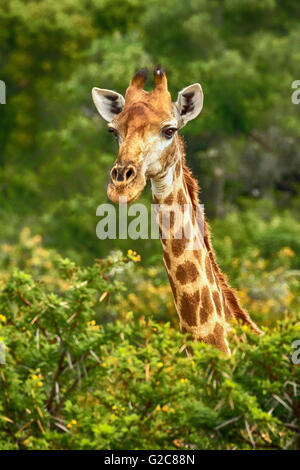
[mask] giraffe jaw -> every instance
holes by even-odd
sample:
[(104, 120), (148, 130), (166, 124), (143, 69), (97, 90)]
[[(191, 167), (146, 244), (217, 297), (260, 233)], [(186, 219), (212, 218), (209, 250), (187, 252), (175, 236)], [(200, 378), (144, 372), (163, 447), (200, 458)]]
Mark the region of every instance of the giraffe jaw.
[(139, 182), (137, 179), (128, 185), (116, 186), (110, 181), (108, 185), (107, 192), (108, 198), (114, 203), (119, 204), (120, 202), (129, 204), (134, 202), (139, 197), (143, 190), (146, 184), (146, 180), (142, 178)]

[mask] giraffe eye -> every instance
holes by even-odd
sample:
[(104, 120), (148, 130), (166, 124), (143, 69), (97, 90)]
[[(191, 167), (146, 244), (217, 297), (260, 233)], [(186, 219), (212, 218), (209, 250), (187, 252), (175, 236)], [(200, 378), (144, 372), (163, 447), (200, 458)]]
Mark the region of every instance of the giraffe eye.
[(117, 142), (119, 137), (117, 132), (114, 128), (110, 127), (109, 126), (108, 131), (109, 133), (113, 134), (116, 140), (117, 140)]
[(177, 130), (177, 128), (173, 128), (169, 127), (170, 128), (164, 128), (162, 132), (165, 138), (170, 139), (172, 138), (174, 134)]

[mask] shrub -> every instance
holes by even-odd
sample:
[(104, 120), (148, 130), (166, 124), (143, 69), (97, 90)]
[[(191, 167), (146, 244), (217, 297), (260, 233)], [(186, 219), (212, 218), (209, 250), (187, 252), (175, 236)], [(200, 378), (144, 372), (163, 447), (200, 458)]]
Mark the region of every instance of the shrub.
[(187, 357), (185, 350), (188, 340), (167, 322), (158, 322), (157, 316), (144, 306), (143, 316), (139, 311), (126, 311), (117, 317), (119, 299), (127, 296), (125, 285), (116, 279), (130, 271), (135, 272), (136, 257), (131, 254), (125, 257), (115, 255), (99, 261), (90, 267), (79, 267), (69, 260), (54, 256), (50, 269), (52, 287), (15, 267), (10, 275), (2, 279), (3, 290), (0, 295), (0, 339), (6, 344), (6, 364), (0, 366), (0, 449), (267, 449), (299, 448), (299, 424), (300, 402), (299, 382), (300, 368), (291, 361), (292, 342), (300, 336), (299, 316), (286, 317), (271, 328), (265, 328), (266, 334), (260, 338), (249, 332), (247, 328), (235, 325), (230, 340), (233, 352), (231, 359), (225, 359), (216, 349), (204, 344), (189, 344), (194, 351), (192, 357)]

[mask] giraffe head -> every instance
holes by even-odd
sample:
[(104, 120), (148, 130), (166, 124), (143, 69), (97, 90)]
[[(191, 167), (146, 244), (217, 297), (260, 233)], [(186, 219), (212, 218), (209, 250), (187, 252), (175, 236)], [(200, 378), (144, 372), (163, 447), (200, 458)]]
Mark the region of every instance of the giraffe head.
[(188, 121), (197, 117), (203, 106), (203, 95), (201, 87), (198, 83), (189, 86), (180, 91), (176, 103), (172, 101), (168, 89), (166, 76), (162, 66), (157, 66), (154, 70), (155, 89), (151, 92), (144, 91), (143, 87), (147, 78), (148, 69), (140, 69), (131, 80), (124, 97), (115, 91), (97, 88), (93, 88), (92, 93), (93, 100), (99, 113), (108, 123), (108, 129), (116, 138), (119, 144), (118, 156), (110, 172), (110, 180), (108, 186), (108, 197), (114, 202), (119, 202), (119, 197), (125, 197), (128, 203), (132, 202), (139, 196), (146, 184), (147, 178), (158, 178), (166, 176), (176, 157), (175, 149), (178, 142), (176, 131), (184, 126)]

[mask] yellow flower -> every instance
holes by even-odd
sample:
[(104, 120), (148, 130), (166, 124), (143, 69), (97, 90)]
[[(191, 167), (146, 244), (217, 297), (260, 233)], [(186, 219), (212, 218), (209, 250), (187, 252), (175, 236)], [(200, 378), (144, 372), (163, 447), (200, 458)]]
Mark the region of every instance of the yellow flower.
[(128, 251), (128, 255), (131, 260), (135, 262), (139, 261), (141, 260), (141, 256), (139, 255), (134, 251), (130, 249)]
[(76, 419), (72, 419), (67, 425), (68, 428), (72, 428), (73, 425), (77, 425), (78, 424)]
[(44, 386), (43, 385), (43, 384), (40, 380), (38, 383), (39, 388), (40, 387)]
[(160, 411), (161, 409), (160, 405), (157, 405), (156, 410), (156, 411)]
[(105, 367), (108, 365), (104, 362), (103, 364), (102, 362), (102, 366)]
[(286, 246), (287, 247), (283, 247), (280, 251), (284, 256), (290, 257), (294, 257), (295, 255), (295, 253), (290, 247)]
[(114, 404), (112, 407), (113, 410), (116, 410), (117, 408), (116, 404), (115, 406)]
[(88, 327), (92, 330), (99, 330), (100, 326), (101, 325), (96, 325), (96, 321), (94, 320), (87, 322)]
[(162, 411), (167, 412), (168, 412), (168, 405), (164, 405), (162, 408)]
[(3, 321), (1, 322), (6, 323), (7, 320), (5, 316), (1, 314), (0, 315), (0, 321)]
[(176, 411), (172, 408), (170, 408), (170, 412), (173, 413)]
[(160, 368), (162, 368), (164, 364), (161, 362), (160, 362), (156, 365)]
[(37, 375), (33, 374), (32, 378), (34, 379), (32, 380), (37, 380), (38, 379)]

